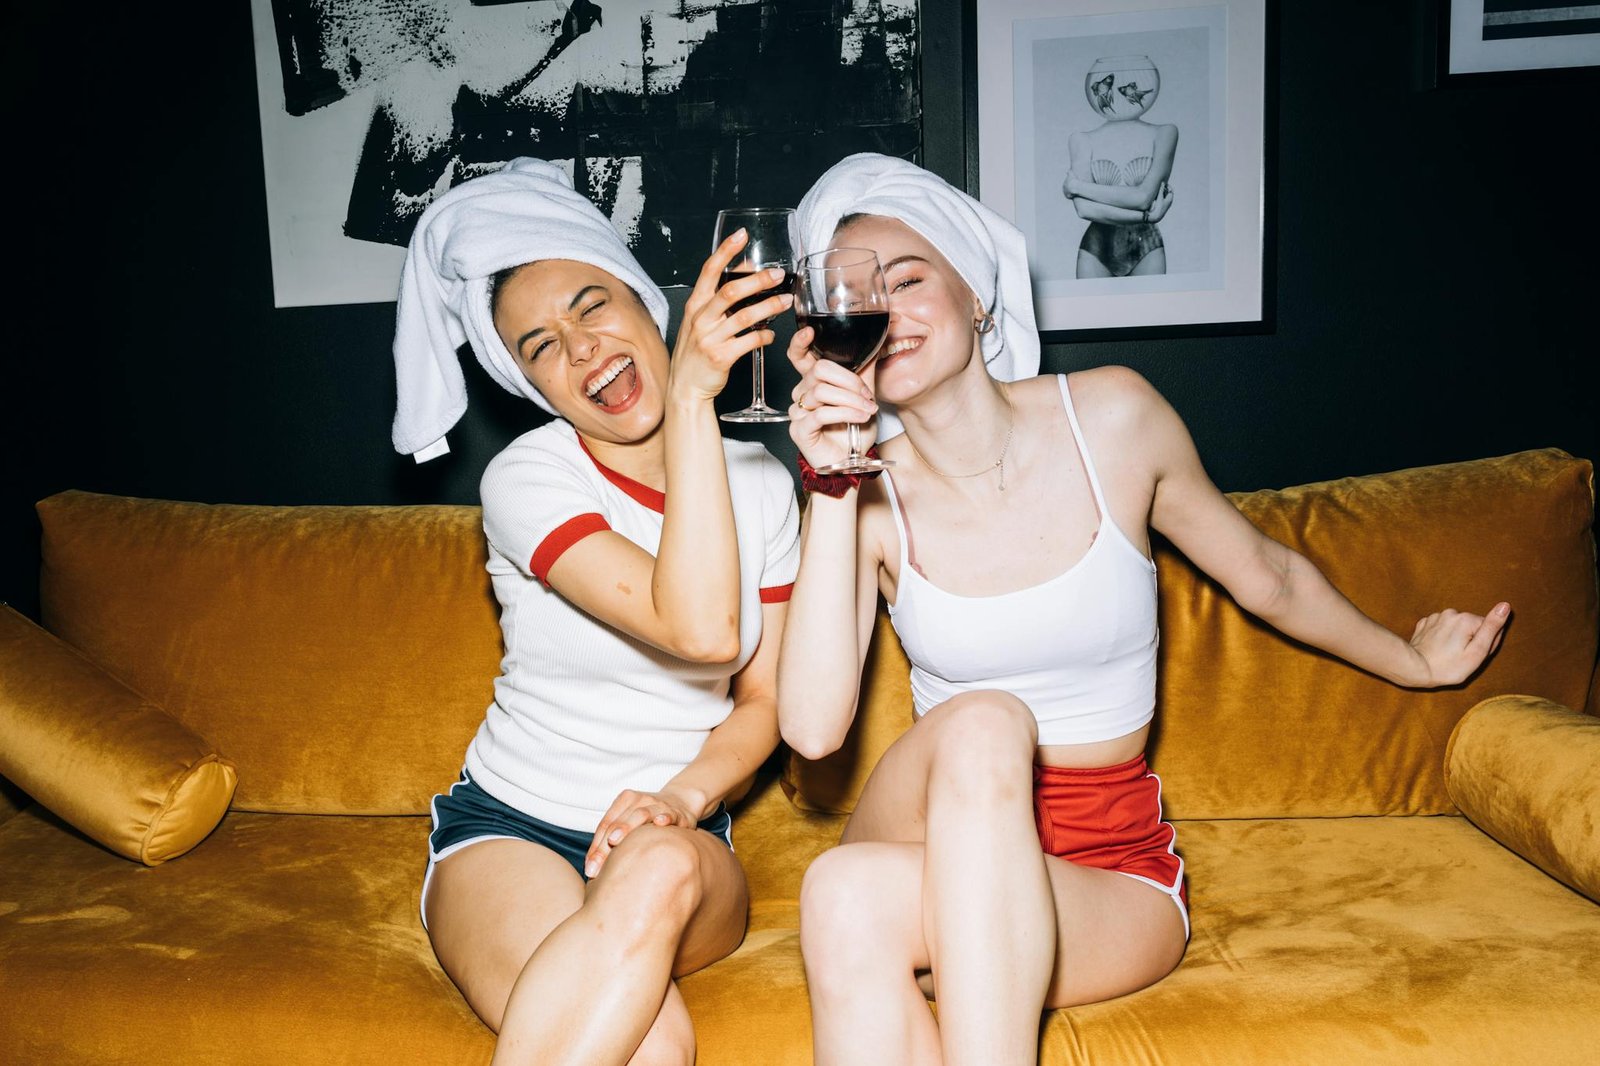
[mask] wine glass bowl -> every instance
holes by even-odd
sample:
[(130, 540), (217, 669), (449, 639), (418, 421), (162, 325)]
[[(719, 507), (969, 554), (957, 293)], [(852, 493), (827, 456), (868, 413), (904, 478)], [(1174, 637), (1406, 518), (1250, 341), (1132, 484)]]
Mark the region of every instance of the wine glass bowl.
[[(719, 280), (720, 287), (746, 274), (776, 267), (784, 270), (784, 278), (777, 284), (736, 302), (727, 312), (732, 314), (770, 297), (793, 290), (795, 271), (802, 247), (795, 210), (788, 208), (729, 208), (718, 212), (712, 248), (741, 228), (747, 230), (748, 240), (736, 257), (726, 266)], [(749, 407), (719, 415), (723, 421), (746, 423), (782, 422), (788, 420), (787, 414), (767, 404), (764, 395), (764, 347), (752, 350), (752, 397)], [(770, 319), (743, 330), (767, 328)]]
[[(797, 327), (813, 329), (810, 347), (816, 357), (840, 364), (860, 375), (881, 352), (888, 333), (889, 307), (887, 292), (877, 255), (871, 250), (837, 246), (801, 258), (797, 273), (795, 310)], [(859, 473), (881, 470), (893, 465), (891, 461), (863, 456), (859, 442), (859, 425), (848, 423), (849, 455), (841, 462), (817, 468), (818, 474)]]

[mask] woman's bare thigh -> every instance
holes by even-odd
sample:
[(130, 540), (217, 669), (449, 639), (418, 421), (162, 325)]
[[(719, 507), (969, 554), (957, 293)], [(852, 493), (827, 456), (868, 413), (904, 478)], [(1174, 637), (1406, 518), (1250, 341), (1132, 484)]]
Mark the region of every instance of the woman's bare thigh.
[(548, 934), (584, 904), (584, 882), (566, 860), (544, 846), (521, 840), (492, 839), (467, 846), (435, 864), (425, 903), (428, 932), (442, 967), (484, 1023), (497, 1032), (509, 994), (524, 966)]
[[(1113, 872), (1079, 866), (1053, 856), (1045, 857), (1055, 903), (1057, 929), (1056, 954), (1045, 1006), (1052, 1008), (1104, 1001), (1151, 985), (1170, 972), (1182, 957), (1185, 944), (1183, 922), (1175, 903), (1157, 888)], [(880, 922), (879, 933), (892, 938), (906, 955), (904, 962), (921, 975), (924, 993), (932, 997), (937, 977), (928, 978), (932, 958), (924, 936), (924, 845), (915, 843), (871, 843), (851, 846), (855, 874), (880, 897), (873, 912), (891, 917)]]
[(1057, 951), (1045, 1006), (1053, 1008), (1103, 1001), (1149, 986), (1171, 972), (1181, 959), (1186, 945), (1185, 925), (1176, 901), (1156, 887), (1115, 872), (1078, 865), (1048, 854), (1045, 858), (1056, 906)]

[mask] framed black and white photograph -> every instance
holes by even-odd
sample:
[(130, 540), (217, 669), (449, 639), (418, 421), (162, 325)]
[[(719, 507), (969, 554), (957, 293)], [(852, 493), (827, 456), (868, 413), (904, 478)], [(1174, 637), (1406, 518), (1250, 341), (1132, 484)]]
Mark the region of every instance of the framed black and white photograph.
[(822, 170), (852, 151), (878, 151), (920, 162), (921, 126), (917, 0), (251, 0), (275, 306), (393, 301), (407, 242), (420, 214), (441, 192), (526, 154), (567, 166), (576, 187), (612, 218), (649, 274), (663, 285), (690, 283), (710, 247), (717, 209), (739, 205), (793, 206)]
[(1040, 329), (1049, 332), (1139, 328), (1181, 333), (1264, 329), (1268, 319), (1264, 266), (1268, 253), (1266, 0), (982, 0), (977, 21), (978, 193), (984, 202), (1017, 223), (1027, 238)]
[(1534, 0), (1440, 0), (1440, 72), (1445, 78), (1536, 71), (1553, 73), (1567, 70), (1600, 68), (1600, 4), (1558, 4)]

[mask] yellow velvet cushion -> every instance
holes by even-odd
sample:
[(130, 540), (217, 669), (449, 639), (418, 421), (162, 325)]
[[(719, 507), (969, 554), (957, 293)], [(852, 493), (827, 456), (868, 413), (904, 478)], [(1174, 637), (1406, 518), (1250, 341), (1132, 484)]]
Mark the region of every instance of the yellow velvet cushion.
[(1447, 749), (1444, 778), (1452, 798), (1471, 821), (1504, 846), (1589, 898), (1600, 902), (1600, 719), (1533, 697), (1509, 695), (1487, 700), (1473, 707), (1456, 726)]
[(486, 548), (478, 508), (459, 506), (372, 507), (211, 505), (67, 492), (38, 503), (42, 532), (41, 604), (44, 624), (228, 753), (240, 770), (237, 810), (318, 814), (425, 814), (430, 797), (457, 779), (466, 747), (490, 702), (501, 656), (498, 614), (485, 568)]
[[(1592, 465), (1553, 448), (1492, 458), (1230, 496), (1243, 513), (1266, 534), (1306, 555), (1362, 610), (1395, 632), (1409, 637), (1418, 617), (1446, 607), (1483, 612), (1500, 599), (1511, 601), (1515, 614), (1496, 657), (1464, 685), (1430, 691), (1405, 690), (1282, 636), (1238, 607), (1224, 591), (1170, 547), (1157, 547), (1161, 637), (1151, 763), (1164, 780), (1163, 805), (1170, 818), (1216, 818), (1454, 813), (1442, 776), (1444, 745), (1456, 721), (1473, 703), (1504, 692), (1535, 692), (1569, 706), (1584, 706), (1593, 670), (1600, 611), (1596, 603)], [(876, 760), (911, 722), (907, 662), (881, 613), (854, 732), (841, 751), (816, 762), (790, 757), (784, 786), (803, 809), (849, 812)]]
[(120, 855), (152, 866), (186, 853), (209, 834), (227, 810), (237, 782), (235, 767), (201, 738), (77, 652), (8, 607), (0, 610), (0, 772), (69, 824)]

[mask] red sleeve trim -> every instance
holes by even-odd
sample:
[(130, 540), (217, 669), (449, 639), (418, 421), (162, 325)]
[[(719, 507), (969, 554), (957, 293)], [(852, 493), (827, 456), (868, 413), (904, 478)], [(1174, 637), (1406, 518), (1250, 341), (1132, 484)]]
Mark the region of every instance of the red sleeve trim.
[(768, 587), (759, 589), (759, 598), (761, 603), (765, 604), (786, 602), (790, 600), (794, 587), (793, 582), (780, 586)]
[(591, 534), (611, 529), (603, 514), (595, 513), (584, 513), (568, 520), (547, 535), (534, 552), (530, 561), (530, 572), (543, 584), (548, 585), (548, 574), (551, 567), (570, 547)]

